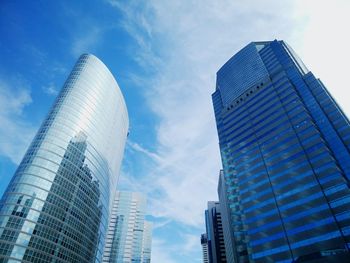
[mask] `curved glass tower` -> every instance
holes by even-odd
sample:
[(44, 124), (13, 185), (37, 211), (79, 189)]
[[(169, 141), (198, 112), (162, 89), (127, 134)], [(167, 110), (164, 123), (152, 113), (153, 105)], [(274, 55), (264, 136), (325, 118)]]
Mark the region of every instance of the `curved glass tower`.
[(101, 262), (109, 213), (114, 195), (128, 130), (128, 114), (122, 94), (114, 77), (104, 64), (96, 56), (84, 54), (79, 58), (50, 111), (31, 144), (1, 200), (0, 207), (0, 261), (43, 262)]

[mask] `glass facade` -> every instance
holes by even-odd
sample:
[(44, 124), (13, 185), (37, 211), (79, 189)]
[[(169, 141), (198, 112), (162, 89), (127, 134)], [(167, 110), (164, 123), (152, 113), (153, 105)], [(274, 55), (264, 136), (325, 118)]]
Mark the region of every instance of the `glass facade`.
[[(320, 80), (313, 75), (285, 42), (276, 40), (268, 42), (255, 42), (250, 44), (235, 55), (217, 73), (217, 88), (212, 96), (217, 126), (226, 187), (227, 203), (230, 224), (233, 234), (234, 251), (238, 262), (326, 262), (333, 259), (337, 262), (348, 262), (350, 258), (349, 250), (350, 240), (350, 191), (349, 187), (350, 169), (350, 126), (349, 121)], [(226, 78), (237, 80), (230, 83)], [(242, 74), (250, 78), (239, 78)], [(254, 46), (255, 52), (251, 51)]]
[(142, 255), (141, 262), (144, 263), (150, 263), (151, 261), (151, 256), (152, 238), (153, 222), (144, 221), (143, 237), (142, 246)]
[(209, 201), (208, 204), (208, 208), (205, 212), (206, 231), (208, 251), (208, 257), (210, 263), (218, 263), (227, 262), (224, 238), (222, 219), (221, 208), (219, 202)]
[(228, 208), (227, 189), (227, 187), (225, 179), (223, 170), (221, 170), (219, 176), (218, 192), (221, 215), (222, 224), (223, 232), (225, 247), (226, 258), (227, 262), (237, 262), (236, 256), (234, 252), (234, 245), (235, 247), (234, 241), (232, 227), (230, 223), (230, 212)]
[(118, 192), (116, 194), (110, 219), (103, 258), (103, 262), (114, 263), (127, 263), (131, 262), (140, 263), (149, 263), (151, 260), (152, 225), (152, 223), (145, 221), (146, 203), (146, 197), (140, 193), (124, 192)]
[(205, 233), (203, 234), (201, 234), (201, 238), (202, 254), (202, 262), (205, 263), (209, 263), (208, 247), (208, 243), (207, 234)]
[(104, 64), (94, 56), (85, 54), (80, 57), (64, 85), (53, 106), (32, 142), (3, 196), (0, 205), (0, 262), (101, 262), (110, 209), (114, 195), (128, 130), (128, 118), (126, 106), (120, 90), (113, 76)]

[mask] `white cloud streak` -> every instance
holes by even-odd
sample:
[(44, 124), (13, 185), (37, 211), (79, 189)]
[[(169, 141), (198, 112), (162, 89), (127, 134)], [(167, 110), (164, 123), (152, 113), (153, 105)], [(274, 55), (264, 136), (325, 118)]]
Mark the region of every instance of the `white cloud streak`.
[[(144, 85), (151, 88), (147, 90), (146, 95), (148, 103), (152, 109), (160, 118), (161, 122), (156, 129), (158, 145), (153, 156), (146, 149), (137, 149), (157, 161), (157, 165), (141, 184), (146, 186), (148, 181), (152, 182), (149, 188), (151, 200), (152, 213), (164, 217), (169, 217), (182, 223), (199, 226), (203, 223), (203, 212), (207, 200), (217, 199), (216, 190), (218, 173), (221, 165), (211, 99), (211, 94), (215, 88), (215, 73), (222, 64), (238, 50), (251, 41), (258, 40), (273, 39), (291, 31), (292, 18), (285, 15), (290, 7), (289, 3), (275, 4), (274, 8), (266, 8), (269, 4), (256, 2), (208, 1), (199, 3), (195, 1), (177, 2), (151, 1), (142, 9), (133, 2), (128, 5), (114, 4), (125, 13), (124, 27), (136, 39), (139, 49), (137, 61), (142, 65), (150, 65), (156, 69), (156, 73), (150, 79), (146, 79)], [(163, 193), (162, 198), (151, 198), (154, 190)], [(147, 60), (149, 56), (154, 57), (151, 61)]]
[(316, 76), (320, 78), (348, 116), (350, 116), (350, 105), (349, 101), (350, 93), (348, 86), (348, 72), (350, 57), (349, 43), (350, 39), (348, 31), (348, 26), (350, 23), (349, 11), (350, 13), (350, 1), (345, 0), (329, 1), (306, 1), (298, 0), (298, 17), (302, 18), (304, 30), (301, 37), (302, 41), (298, 46), (298, 50), (296, 50), (306, 65)]
[(132, 149), (136, 151), (146, 155), (148, 157), (152, 159), (158, 163), (162, 163), (163, 161), (163, 159), (157, 154), (150, 151), (139, 144), (131, 141), (129, 140), (127, 143)]
[(44, 86), (42, 87), (42, 91), (46, 94), (50, 96), (56, 96), (58, 93), (58, 88), (51, 82), (48, 86)]
[[(154, 68), (155, 72), (150, 78), (144, 79), (144, 83), (147, 102), (160, 121), (156, 128), (157, 140), (156, 151), (152, 153), (136, 144), (132, 145), (133, 149), (139, 151), (155, 161), (144, 176), (134, 182), (135, 189), (146, 191), (151, 202), (150, 213), (154, 216), (174, 220), (183, 224), (204, 228), (203, 215), (207, 200), (217, 200), (216, 190), (219, 170), (221, 166), (214, 118), (210, 96), (215, 89), (215, 73), (233, 54), (252, 41), (280, 39), (286, 40), (297, 52), (302, 49), (301, 58), (308, 53), (319, 54), (323, 51), (316, 48), (320, 41), (312, 39), (312, 35), (324, 38), (324, 34), (315, 33), (315, 27), (324, 32), (318, 25), (322, 16), (327, 17), (324, 13), (318, 14), (315, 5), (319, 5), (320, 1), (310, 1), (304, 6), (305, 1), (169, 1), (152, 0), (148, 2), (143, 9), (134, 1), (127, 5), (117, 4), (116, 6), (125, 13), (124, 26), (138, 44), (138, 52), (134, 55), (141, 66)], [(349, 24), (349, 19), (343, 20), (350, 9), (344, 1), (340, 1), (340, 6), (347, 6), (337, 21), (345, 27)], [(330, 5), (339, 4), (339, 2), (321, 2), (325, 9)], [(332, 23), (330, 17), (322, 23)], [(330, 75), (335, 75), (334, 69), (329, 69)], [(346, 41), (341, 46), (348, 50)], [(152, 262), (163, 262), (157, 259)], [(333, 12), (340, 11), (334, 8)], [(194, 249), (191, 245), (186, 247)], [(323, 73), (319, 76), (323, 79)]]
[(89, 30), (83, 30), (84, 34), (78, 34), (74, 39), (72, 43), (71, 50), (72, 53), (74, 57), (78, 57), (84, 53), (91, 53), (94, 49), (101, 39), (101, 35), (103, 31), (100, 27), (95, 26), (91, 25), (87, 25), (85, 26), (89, 26)]
[(170, 249), (163, 249), (167, 246), (167, 242), (161, 239), (153, 238), (152, 242), (151, 261), (152, 262), (160, 262), (173, 263), (178, 262), (171, 257), (168, 252), (166, 251)]
[(16, 164), (19, 164), (26, 150), (34, 135), (36, 128), (30, 123), (25, 120), (25, 109), (32, 101), (28, 85), (19, 81), (8, 82), (0, 79), (0, 154), (7, 157)]

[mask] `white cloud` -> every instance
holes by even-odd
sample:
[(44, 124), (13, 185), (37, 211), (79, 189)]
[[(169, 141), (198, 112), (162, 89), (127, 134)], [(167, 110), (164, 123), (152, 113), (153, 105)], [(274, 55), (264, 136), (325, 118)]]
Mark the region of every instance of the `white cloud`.
[(189, 234), (184, 234), (183, 237), (184, 244), (183, 245), (181, 248), (182, 249), (186, 252), (191, 252), (198, 247), (199, 243), (200, 237), (195, 235)]
[[(133, 2), (128, 5), (115, 4), (125, 13), (124, 27), (136, 39), (139, 46), (138, 58), (141, 65), (150, 65), (156, 69), (156, 73), (150, 79), (146, 79), (144, 85), (151, 88), (146, 91), (147, 101), (154, 112), (161, 120), (156, 130), (158, 144), (153, 158), (146, 149), (138, 149), (158, 162), (141, 183), (147, 187), (151, 201), (152, 214), (161, 217), (168, 217), (183, 223), (202, 227), (204, 209), (208, 200), (216, 200), (217, 179), (221, 164), (211, 99), (211, 95), (215, 88), (215, 74), (219, 67), (238, 50), (251, 41), (289, 37), (293, 31), (292, 24), (292, 16), (286, 15), (292, 4), (286, 2), (282, 3), (271, 1), (262, 3), (258, 2), (207, 1), (199, 3), (195, 1), (151, 1), (142, 9)], [(155, 57), (151, 61), (147, 60), (149, 56)], [(152, 191), (157, 191), (157, 195), (153, 196)]]
[(32, 101), (28, 85), (19, 81), (14, 81), (10, 83), (0, 79), (0, 154), (7, 157), (17, 165), (21, 160), (34, 135), (36, 129), (33, 125), (25, 120), (25, 109)]
[[(323, 65), (328, 62), (333, 65), (327, 68), (329, 77), (319, 69), (314, 70), (321, 79), (329, 79), (330, 85), (344, 86), (349, 52), (344, 39), (347, 31), (349, 7), (344, 1), (323, 2), (317, 1), (212, 1), (168, 1), (152, 0), (142, 9), (137, 1), (127, 5), (117, 4), (118, 8), (125, 12), (124, 26), (135, 39), (139, 47), (136, 60), (143, 66), (155, 68), (155, 73), (149, 78), (144, 80), (145, 92), (148, 104), (161, 121), (156, 128), (157, 144), (154, 154), (143, 148), (133, 147), (153, 160), (144, 177), (133, 182), (134, 189), (146, 191), (151, 202), (150, 213), (154, 216), (174, 220), (183, 224), (195, 226), (204, 229), (204, 221), (203, 214), (207, 200), (217, 200), (216, 190), (219, 170), (221, 166), (216, 129), (212, 107), (211, 96), (215, 89), (215, 73), (231, 56), (251, 41), (282, 39), (287, 41), (301, 56), (313, 71), (313, 65), (307, 63), (318, 56), (316, 64)], [(331, 57), (334, 52), (347, 54), (342, 65), (344, 78), (341, 83), (337, 81), (337, 73), (334, 67), (338, 61)], [(329, 38), (324, 33), (322, 25), (329, 23), (324, 27), (331, 37), (325, 44), (319, 45), (323, 38)], [(340, 8), (344, 7), (339, 17), (333, 20)], [(330, 54), (327, 62), (323, 61), (326, 52)], [(319, 13), (318, 3), (325, 8)], [(337, 33), (329, 31), (336, 31), (339, 25), (342, 30)], [(326, 8), (336, 4), (338, 8)], [(329, 17), (328, 9), (334, 14)], [(338, 44), (342, 49), (335, 51)], [(336, 44), (341, 39), (342, 43)]]
[(42, 88), (43, 92), (50, 96), (56, 96), (58, 93), (58, 89), (52, 82), (47, 86), (43, 86)]
[(86, 24), (86, 26), (90, 29), (88, 30), (82, 30), (83, 33), (79, 33), (78, 35), (74, 37), (71, 48), (72, 54), (76, 57), (78, 57), (84, 53), (91, 53), (101, 39), (101, 35), (103, 31), (100, 27), (95, 26)]
[(173, 263), (177, 262), (176, 259), (172, 258), (167, 252), (168, 251), (164, 249), (167, 244), (167, 242), (161, 239), (153, 238), (152, 241), (151, 261), (153, 263)]
[(163, 161), (161, 157), (157, 154), (150, 151), (139, 144), (131, 141), (129, 141), (131, 140), (127, 141), (128, 146), (129, 146), (134, 150), (140, 152), (144, 154), (158, 163), (161, 163)]
[(304, 1), (298, 0), (298, 14), (299, 20), (304, 21), (303, 25), (304, 29), (300, 37), (301, 41), (296, 50), (307, 66), (317, 77), (321, 79), (336, 100), (347, 114), (350, 117), (350, 106), (349, 102), (350, 92), (348, 86), (349, 64), (350, 58), (348, 26), (350, 23), (350, 1), (344, 0), (330, 1), (320, 0), (322, 1), (314, 0)]
[[(193, 252), (199, 246), (200, 237), (192, 234), (183, 234), (179, 236), (181, 242), (169, 242), (168, 240), (161, 238), (153, 238), (152, 243), (152, 253), (151, 251), (152, 256), (151, 261), (154, 263), (162, 263), (167, 262), (165, 263), (179, 262), (177, 257), (172, 256), (177, 255), (189, 262), (202, 262), (202, 258), (194, 257)], [(189, 254), (192, 257), (188, 257)]]
[(153, 231), (159, 228), (162, 228), (166, 226), (172, 222), (172, 220), (168, 219), (164, 220), (157, 220), (157, 221), (153, 223)]

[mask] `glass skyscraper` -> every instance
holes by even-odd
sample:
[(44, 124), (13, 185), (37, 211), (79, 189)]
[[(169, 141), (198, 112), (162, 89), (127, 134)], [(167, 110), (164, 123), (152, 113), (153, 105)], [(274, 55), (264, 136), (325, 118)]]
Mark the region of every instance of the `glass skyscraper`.
[(208, 241), (207, 234), (205, 233), (203, 234), (201, 234), (201, 238), (200, 241), (201, 239), (202, 253), (202, 262), (205, 263), (209, 263), (209, 256), (208, 245)]
[(238, 262), (330, 262), (350, 262), (350, 191), (349, 187), (350, 171), (350, 128), (349, 121), (320, 80), (309, 71), (294, 52), (284, 41), (252, 42), (230, 59), (217, 73), (216, 90), (212, 96), (223, 165), (230, 225), (233, 233), (233, 248)]
[(220, 202), (219, 203), (221, 215), (222, 224), (225, 247), (225, 251), (226, 257), (227, 262), (235, 262), (238, 260), (234, 257), (236, 256), (234, 252), (234, 247), (232, 225), (231, 227), (229, 219), (230, 211), (228, 205), (227, 187), (224, 175), (223, 170), (221, 170), (219, 175), (218, 194)]
[(148, 221), (144, 221), (143, 235), (142, 248), (142, 255), (141, 262), (144, 263), (150, 263), (151, 261), (151, 255), (152, 243), (152, 239), (153, 223)]
[(74, 67), (50, 111), (32, 142), (3, 196), (0, 205), (0, 262), (101, 262), (110, 209), (114, 195), (128, 130), (128, 114), (122, 94), (112, 74), (96, 56), (86, 54), (81, 56)]
[(143, 194), (130, 192), (118, 191), (116, 194), (110, 219), (103, 258), (103, 262), (110, 263), (149, 263), (151, 260), (152, 224), (153, 223), (145, 221), (146, 205), (146, 198)]
[(208, 208), (205, 212), (206, 234), (207, 239), (208, 255), (209, 263), (220, 263), (227, 262), (224, 238), (221, 209), (219, 202), (213, 201), (208, 201)]

